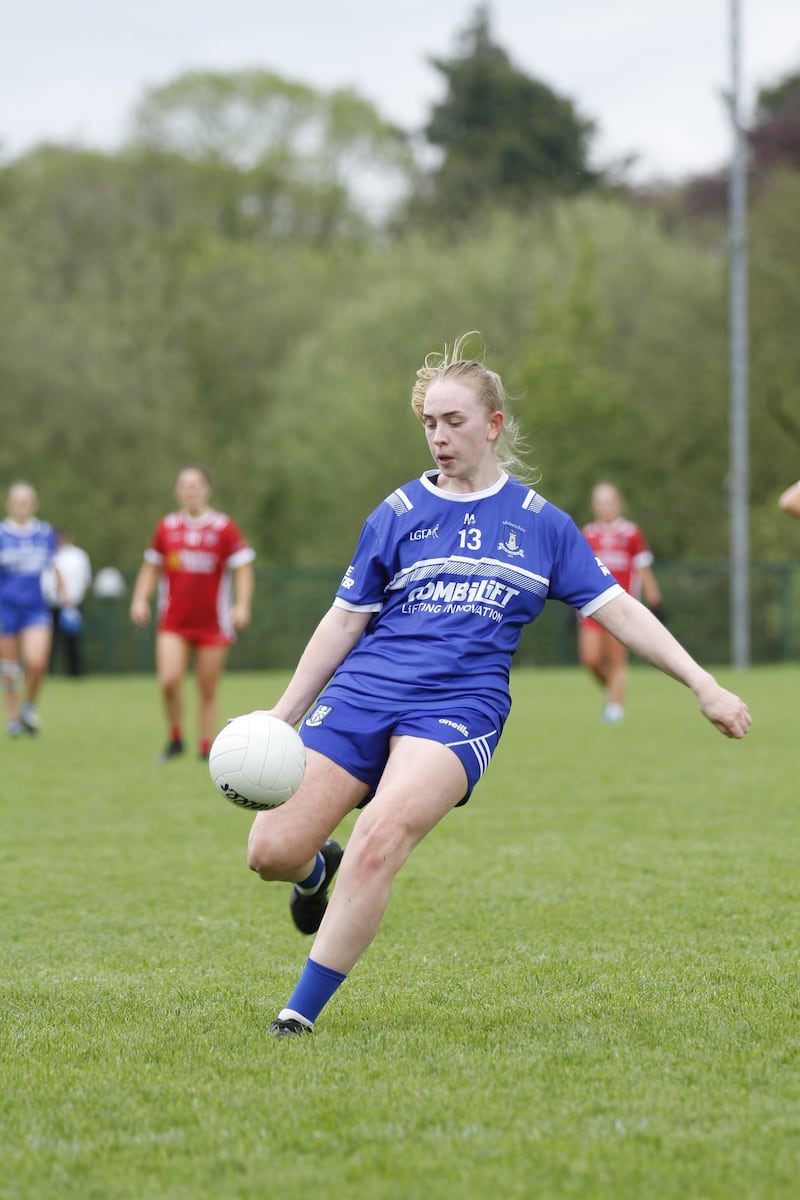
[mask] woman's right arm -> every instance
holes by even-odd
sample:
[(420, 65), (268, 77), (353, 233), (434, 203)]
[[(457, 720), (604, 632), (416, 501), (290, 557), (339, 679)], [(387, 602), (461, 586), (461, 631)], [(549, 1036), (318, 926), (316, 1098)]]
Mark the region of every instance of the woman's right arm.
[(355, 612), (333, 605), (323, 617), (306, 646), (286, 690), (270, 711), (276, 716), (294, 726), (307, 711), (335, 671), (358, 641), (374, 613), (370, 612)]
[(159, 575), (159, 567), (155, 564), (145, 561), (142, 565), (137, 576), (129, 610), (132, 621), (139, 626), (144, 626), (148, 624), (151, 618), (150, 607), (150, 599), (156, 588)]

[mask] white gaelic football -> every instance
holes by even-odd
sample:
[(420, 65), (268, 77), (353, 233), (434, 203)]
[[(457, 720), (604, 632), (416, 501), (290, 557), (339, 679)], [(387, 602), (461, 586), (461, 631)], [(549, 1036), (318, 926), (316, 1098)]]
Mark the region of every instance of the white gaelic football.
[(219, 732), (210, 749), (208, 764), (212, 781), (222, 794), (235, 805), (249, 809), (272, 809), (284, 803), (299, 787), (305, 771), (305, 748), (298, 733), (292, 726), (265, 712), (256, 711), (236, 717)]

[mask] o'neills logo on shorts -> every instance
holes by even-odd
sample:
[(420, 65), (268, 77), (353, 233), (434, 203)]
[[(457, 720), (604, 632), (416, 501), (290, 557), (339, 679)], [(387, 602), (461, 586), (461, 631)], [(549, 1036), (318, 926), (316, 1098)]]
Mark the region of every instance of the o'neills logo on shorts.
[(332, 710), (332, 706), (321, 704), (316, 707), (312, 714), (307, 718), (304, 724), (311, 727), (319, 727)]
[(469, 729), (465, 724), (446, 718), (439, 718), (438, 723), (452, 728), (463, 735), (465, 738), (469, 738)]

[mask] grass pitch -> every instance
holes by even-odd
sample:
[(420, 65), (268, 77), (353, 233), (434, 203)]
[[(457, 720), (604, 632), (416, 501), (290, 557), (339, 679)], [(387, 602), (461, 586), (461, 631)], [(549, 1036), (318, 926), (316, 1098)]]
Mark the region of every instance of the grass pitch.
[[(379, 937), (321, 1016), (313, 1037), (297, 1042), (268, 1039), (264, 1030), (293, 987), (310, 944), (290, 926), (286, 885), (262, 885), (243, 864), (249, 817), (214, 793), (204, 764), (190, 756), (160, 767), (153, 762), (164, 736), (152, 677), (52, 679), (43, 693), (41, 737), (2, 744), (2, 964), (0, 1196), (22, 1200), (235, 1200), (351, 1196), (374, 1200), (483, 1200), (487, 1196), (630, 1200), (795, 1198), (800, 1170), (800, 1047), (798, 988), (798, 668), (784, 667), (721, 676), (750, 702), (755, 724), (745, 743), (728, 743), (697, 714), (692, 694), (645, 667), (633, 671), (626, 723), (616, 728), (599, 722), (599, 693), (579, 670), (516, 672), (512, 716), (492, 766), (467, 807), (454, 813), (417, 849), (399, 878)], [(229, 673), (223, 684), (223, 715), (269, 705), (286, 677)]]

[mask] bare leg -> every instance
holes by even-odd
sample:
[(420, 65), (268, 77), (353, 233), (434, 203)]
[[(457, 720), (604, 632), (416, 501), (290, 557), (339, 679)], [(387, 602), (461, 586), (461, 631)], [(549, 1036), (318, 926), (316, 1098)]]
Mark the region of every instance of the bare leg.
[(158, 677), (162, 692), (162, 698), (168, 727), (181, 726), (183, 711), (182, 681), (188, 667), (191, 649), (188, 643), (179, 635), (168, 632), (159, 632), (156, 639), (156, 664)]
[(304, 779), (298, 791), (283, 805), (276, 809), (258, 813), (251, 828), (248, 844), (248, 866), (264, 880), (282, 880), (295, 882), (306, 878), (313, 868), (317, 852), (340, 822), (367, 794), (367, 787), (337, 764), (309, 748)]
[(608, 686), (608, 673), (605, 655), (605, 641), (607, 636), (602, 628), (589, 626), (582, 624), (579, 628), (579, 656), (581, 664), (591, 672), (604, 689)]
[(199, 700), (198, 729), (200, 740), (211, 742), (218, 729), (217, 698), (218, 683), (227, 658), (228, 650), (227, 646), (201, 646), (196, 649), (195, 662)]
[(7, 634), (0, 636), (0, 658), (2, 674), (2, 683), (5, 700), (6, 717), (9, 725), (19, 720), (20, 705), (19, 700), (19, 678), (21, 670), (18, 655), (18, 640), (16, 635)]
[(464, 769), (456, 755), (445, 746), (421, 738), (401, 737), (394, 740), (388, 763), (374, 798), (358, 818), (344, 852), (336, 885), (311, 951), (313, 961), (346, 975), (374, 938), (387, 905), (395, 877), (415, 846), (464, 795), (467, 785)]
[(48, 626), (36, 625), (22, 630), (20, 634), (20, 652), (26, 680), (26, 703), (34, 705), (43, 680), (47, 672), (52, 641), (52, 631)]
[(628, 679), (628, 651), (626, 647), (610, 635), (606, 633), (607, 645), (608, 679), (607, 694), (608, 703), (623, 706), (625, 701)]
[(605, 630), (588, 624), (582, 624), (579, 629), (579, 651), (581, 664), (588, 668), (605, 690), (605, 702), (604, 719), (616, 722), (622, 719), (628, 676), (628, 652), (626, 647)]

